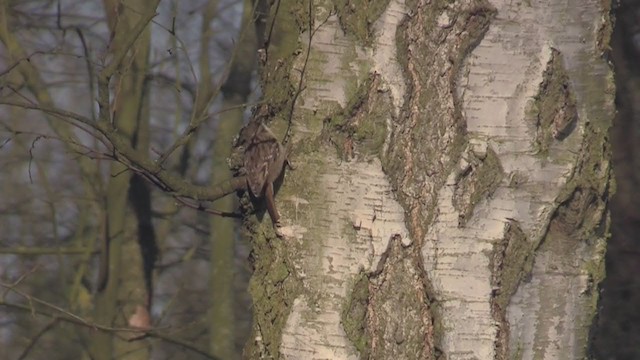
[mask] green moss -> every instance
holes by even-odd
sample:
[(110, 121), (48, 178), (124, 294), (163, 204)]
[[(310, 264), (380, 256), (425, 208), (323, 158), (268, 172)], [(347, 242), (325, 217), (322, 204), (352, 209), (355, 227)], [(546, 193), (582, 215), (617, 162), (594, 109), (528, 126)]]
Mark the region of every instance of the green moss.
[(490, 148), (488, 147), (486, 155), (482, 162), (482, 166), (479, 167), (477, 173), (477, 182), (475, 187), (475, 191), (471, 194), (470, 202), (471, 206), (475, 206), (480, 200), (488, 195), (490, 196), (496, 190), (504, 175), (504, 172), (498, 157), (496, 153)]
[(493, 275), (492, 280), (492, 286), (500, 290), (496, 295), (495, 300), (501, 310), (506, 311), (509, 302), (522, 280), (529, 276), (532, 269), (534, 256), (534, 249), (532, 245), (528, 240), (517, 221), (511, 220), (509, 223), (502, 240), (494, 245), (493, 252), (490, 263)]
[(596, 244), (596, 248), (592, 260), (585, 263), (583, 268), (588, 276), (588, 282), (587, 287), (582, 294), (589, 296), (589, 310), (586, 314), (585, 319), (594, 319), (598, 313), (599, 307), (599, 285), (604, 279), (606, 275), (605, 258), (606, 249), (609, 235), (599, 239)]
[(376, 77), (372, 75), (372, 76), (366, 78), (361, 82), (359, 86), (352, 90), (348, 97), (348, 102), (345, 108), (345, 113), (350, 115), (354, 115), (361, 107), (365, 103), (368, 96), (371, 90), (373, 82)]
[(491, 312), (497, 327), (497, 336), (495, 345), (497, 350), (496, 359), (515, 358), (513, 348), (509, 353), (509, 324), (506, 313), (509, 303), (522, 281), (531, 274), (535, 255), (535, 249), (524, 233), (516, 220), (511, 219), (505, 225), (503, 238), (494, 244), (489, 257), (490, 262), (489, 267), (491, 274), (491, 286), (494, 290), (491, 299)]
[(388, 6), (389, 0), (333, 0), (334, 5), (344, 31), (348, 34), (354, 35), (361, 44), (367, 45), (371, 45), (373, 38), (372, 28), (374, 23), (380, 16)]
[[(274, 238), (269, 221), (259, 222), (256, 217), (251, 217), (245, 226), (252, 231), (253, 245), (252, 258), (255, 270), (250, 285), (250, 291), (254, 300), (256, 331), (262, 338), (263, 345), (248, 344), (247, 358), (280, 358), (279, 350), (282, 331), (288, 317), (294, 299), (304, 297), (312, 310), (327, 295), (310, 289), (317, 287), (313, 283), (310, 288), (304, 288), (295, 269), (301, 264), (293, 257), (302, 254), (317, 254), (323, 251), (322, 246), (324, 242), (321, 234), (315, 231), (305, 232), (304, 241), (298, 241), (294, 238)], [(331, 153), (331, 148), (324, 145), (318, 140), (296, 142), (293, 176), (285, 176), (285, 182), (276, 197), (279, 211), (283, 214), (285, 228), (289, 219), (293, 219), (296, 226), (302, 228), (310, 228), (324, 217), (326, 194), (320, 192), (317, 183), (322, 174), (326, 173), (327, 153)], [(296, 204), (293, 198), (305, 200), (312, 204), (300, 203)], [(303, 318), (315, 314), (302, 312)], [(295, 163), (296, 156), (306, 160)]]
[(382, 157), (382, 151), (386, 138), (386, 119), (393, 110), (393, 107), (390, 96), (387, 92), (378, 90), (382, 81), (379, 75), (371, 75), (352, 93), (345, 108), (330, 115), (324, 120), (325, 127), (323, 136), (334, 145), (340, 158), (344, 160), (349, 160), (356, 156), (365, 159), (370, 156), (374, 155)]
[[(604, 255), (609, 228), (608, 216), (605, 211), (606, 207), (606, 194), (603, 199), (591, 188), (584, 188), (576, 180), (574, 189), (570, 196), (559, 204), (548, 227), (548, 231), (538, 248), (538, 252), (550, 256), (554, 263), (555, 271), (574, 273), (576, 264), (575, 256), (588, 256), (587, 260), (583, 262), (580, 273), (575, 275), (581, 277), (586, 275), (585, 284), (581, 283), (580, 306), (584, 311), (574, 321), (575, 337), (579, 342), (575, 347), (582, 348), (587, 353), (589, 329), (598, 310), (598, 287), (605, 275)], [(549, 307), (553, 313), (547, 314), (547, 319), (554, 316), (556, 312), (563, 308), (556, 300), (543, 298), (543, 307)], [(553, 321), (546, 321), (539, 331), (544, 334), (547, 326), (552, 326)], [(579, 175), (577, 179), (583, 178)]]
[(504, 177), (504, 173), (497, 154), (489, 147), (484, 155), (479, 157), (473, 153), (469, 153), (469, 166), (463, 173), (458, 176), (456, 187), (453, 198), (453, 205), (460, 213), (460, 225), (462, 226), (471, 218), (474, 208), (480, 201), (493, 193), (497, 188)]
[[(251, 215), (245, 219), (245, 228), (253, 242), (251, 259), (254, 270), (249, 286), (249, 291), (253, 299), (254, 307), (254, 334), (262, 339), (261, 343), (253, 342), (247, 345), (245, 352), (249, 358), (279, 358), (281, 334), (294, 299), (300, 291), (301, 283), (296, 274), (291, 272), (294, 267), (290, 258), (290, 250), (282, 239), (277, 238), (269, 221), (261, 221), (257, 216)], [(268, 28), (273, 24), (273, 32), (267, 53), (268, 57), (261, 72), (263, 87), (263, 101), (269, 105), (270, 127), (282, 139), (289, 120), (289, 112), (297, 87), (297, 82), (290, 78), (296, 55), (300, 50), (299, 35), (302, 30), (308, 30), (309, 16), (307, 3), (290, 0), (283, 0), (275, 20), (275, 7), (271, 7), (272, 11), (269, 17)], [(245, 214), (254, 214), (254, 209), (247, 195), (240, 199), (240, 205)], [(280, 200), (283, 194), (276, 195), (279, 211), (287, 211), (286, 202)], [(299, 177), (289, 177), (285, 176), (286, 182)], [(281, 188), (285, 194), (289, 185)], [(259, 209), (258, 215), (264, 214), (264, 209)], [(240, 161), (232, 157), (232, 162)]]
[[(308, 7), (304, 3), (292, 0), (282, 1), (277, 19), (273, 19), (274, 13), (270, 14), (269, 24), (275, 20), (274, 28), (267, 53), (267, 61), (261, 72), (264, 93), (263, 95), (264, 101), (270, 105), (276, 117), (287, 118), (290, 104), (293, 100), (297, 83), (290, 78), (293, 64), (296, 58), (296, 54), (301, 51), (301, 45), (299, 39), (300, 32), (308, 28), (309, 19)], [(274, 12), (277, 7), (271, 7)]]
[[(577, 158), (573, 173), (557, 199), (558, 205), (551, 219), (547, 233), (537, 251), (555, 254), (589, 254), (589, 259), (582, 265), (582, 273), (588, 276), (586, 285), (581, 294), (585, 308), (584, 314), (575, 320), (576, 326), (582, 333), (577, 333), (576, 338), (581, 340), (579, 346), (587, 347), (587, 333), (597, 311), (598, 287), (605, 275), (604, 256), (610, 223), (607, 212), (607, 203), (611, 193), (609, 185), (611, 180), (610, 157), (610, 150), (605, 133), (602, 129), (605, 118), (598, 119), (596, 112), (593, 120), (601, 124), (590, 123), (585, 125), (582, 141), (586, 144)], [(575, 260), (570, 257), (557, 256), (556, 262), (559, 270), (575, 268)]]
[[(266, 234), (259, 231), (251, 234), (253, 241), (252, 262), (254, 269), (254, 274), (250, 280), (249, 289), (254, 305), (254, 330), (262, 339), (261, 347), (251, 343), (247, 348), (247, 353), (251, 354), (250, 359), (257, 355), (266, 353), (269, 357), (278, 358), (282, 330), (288, 317), (293, 300), (299, 292), (301, 284), (296, 275), (289, 271), (294, 268), (288, 257), (288, 251), (285, 244), (270, 233)], [(246, 224), (249, 229), (259, 230), (259, 225), (255, 219), (249, 220), (250, 224)]]
[(356, 277), (351, 288), (350, 296), (347, 298), (341, 314), (341, 322), (347, 336), (351, 342), (359, 352), (361, 359), (367, 359), (370, 346), (370, 340), (365, 330), (366, 326), (365, 322), (367, 311), (367, 307), (369, 299), (369, 281), (367, 275), (361, 271)]
[[(589, 205), (591, 212), (597, 211), (604, 213), (606, 204), (604, 200), (612, 195), (613, 191), (612, 187), (615, 183), (611, 173), (612, 172), (610, 160), (611, 156), (611, 149), (604, 134), (600, 132), (600, 127), (590, 123), (585, 126), (583, 143), (591, 145), (583, 148), (583, 152), (577, 161), (573, 171), (569, 178), (557, 197), (557, 202), (560, 204), (557, 211), (562, 212), (566, 212), (566, 210), (562, 210), (562, 204), (569, 203), (576, 195), (576, 191), (585, 192), (589, 193), (594, 202)], [(591, 226), (595, 229), (595, 224), (590, 223), (583, 226), (584, 230)], [(589, 232), (583, 232), (584, 235)], [(589, 219), (593, 222), (594, 219)]]
[(360, 115), (364, 117), (363, 121), (359, 121), (359, 126), (355, 129), (354, 140), (362, 147), (364, 155), (377, 155), (382, 158), (382, 149), (387, 136), (386, 119), (392, 112), (393, 106), (389, 94), (379, 92), (375, 89), (369, 89), (375, 92), (374, 96), (370, 97), (366, 112)]
[(369, 74), (371, 71), (371, 59), (363, 59), (363, 57), (359, 57), (356, 51), (357, 45), (343, 47), (343, 49), (340, 58), (341, 63), (340, 65), (342, 70), (341, 75), (345, 86), (344, 90), (346, 99), (350, 99), (358, 97), (363, 82), (369, 81)]
[(551, 49), (551, 57), (543, 74), (543, 80), (535, 97), (534, 104), (529, 105), (527, 113), (531, 115), (536, 123), (536, 134), (534, 140), (534, 147), (539, 155), (546, 157), (549, 155), (549, 148), (554, 140), (562, 141), (573, 130), (578, 117), (575, 97), (569, 83), (569, 77), (563, 63), (563, 59), (561, 53), (555, 49)]

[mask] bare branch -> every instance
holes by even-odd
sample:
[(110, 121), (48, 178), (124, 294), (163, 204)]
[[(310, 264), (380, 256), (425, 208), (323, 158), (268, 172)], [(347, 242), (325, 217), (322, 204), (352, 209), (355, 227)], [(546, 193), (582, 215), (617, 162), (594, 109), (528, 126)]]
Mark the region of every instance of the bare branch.
[[(210, 31), (203, 30), (203, 36), (201, 42), (201, 65), (200, 72), (203, 77), (196, 88), (195, 97), (195, 105), (191, 113), (188, 126), (179, 137), (160, 158), (158, 162), (162, 165), (171, 154), (177, 149), (186, 144), (202, 124), (213, 116), (205, 115), (210, 103), (218, 96), (222, 85), (228, 77), (231, 72), (232, 66), (237, 56), (238, 46), (234, 47), (230, 58), (223, 71), (219, 84), (213, 88), (210, 87), (214, 80), (210, 74), (208, 57), (209, 35)], [(203, 19), (203, 27), (208, 27), (213, 15), (214, 8), (208, 8)], [(245, 37), (250, 25), (248, 22), (240, 31), (239, 38), (239, 43)], [(257, 1), (252, 9), (252, 13), (256, 13)], [(191, 61), (187, 61), (191, 69), (195, 73), (192, 66)]]
[(21, 62), (25, 61), (29, 62), (34, 55), (37, 55), (46, 54), (46, 52), (40, 51), (35, 51), (29, 55), (16, 60), (8, 67), (0, 72), (0, 77), (7, 75), (9, 73), (15, 68), (19, 66)]
[[(113, 60), (99, 73), (99, 79), (103, 80), (107, 80), (111, 78), (122, 62), (130, 48), (131, 48), (142, 32), (157, 14), (155, 10), (143, 16), (133, 29), (129, 32), (123, 41), (122, 45), (114, 55), (113, 53)], [(155, 9), (160, 1), (156, 1), (155, 4), (151, 5)]]
[(0, 99), (0, 104), (10, 105), (26, 109), (38, 110), (74, 125), (78, 122), (89, 126), (105, 137), (112, 144), (113, 158), (139, 174), (162, 190), (172, 195), (202, 201), (214, 201), (238, 190), (246, 187), (246, 181), (244, 177), (238, 177), (227, 180), (212, 186), (200, 186), (191, 184), (165, 169), (156, 161), (151, 160), (146, 154), (134, 148), (128, 139), (119, 133), (110, 123), (101, 121), (96, 122), (79, 114), (57, 108), (41, 106), (34, 104), (4, 99)]
[(28, 172), (30, 183), (33, 184), (33, 180), (31, 172), (31, 168), (33, 157), (33, 151), (37, 142), (44, 137), (46, 140), (46, 136), (40, 135), (39, 134), (32, 142), (31, 146), (29, 150), (29, 155), (30, 155), (29, 159)]
[[(112, 333), (124, 340), (133, 341), (118, 333), (131, 334), (145, 334), (146, 337), (157, 338), (182, 347), (187, 350), (197, 353), (209, 359), (217, 360), (218, 358), (201, 349), (194, 344), (174, 337), (155, 330), (144, 330), (132, 328), (122, 328), (106, 326), (92, 322), (72, 313), (59, 308), (53, 305), (55, 310), (60, 311), (60, 313), (56, 314), (46, 310), (20, 304), (5, 302), (7, 301), (0, 301), (0, 306), (31, 313), (31, 314), (45, 316), (50, 318), (104, 332)], [(29, 297), (31, 300), (36, 299), (23, 293), (21, 295)], [(38, 299), (40, 301), (33, 301), (39, 303), (47, 303)], [(5, 286), (5, 284), (0, 284), (0, 286)], [(141, 339), (138, 337), (133, 340)]]
[(26, 255), (27, 256), (54, 255), (85, 255), (88, 251), (92, 254), (96, 254), (100, 251), (95, 250), (91, 250), (85, 247), (61, 247), (57, 248), (49, 247), (6, 247), (4, 248), (0, 248), (0, 254)]
[(187, 207), (203, 212), (224, 217), (237, 218), (241, 218), (242, 216), (241, 214), (216, 210), (205, 207), (203, 204), (190, 202), (183, 198), (178, 196), (173, 197), (181, 204)]

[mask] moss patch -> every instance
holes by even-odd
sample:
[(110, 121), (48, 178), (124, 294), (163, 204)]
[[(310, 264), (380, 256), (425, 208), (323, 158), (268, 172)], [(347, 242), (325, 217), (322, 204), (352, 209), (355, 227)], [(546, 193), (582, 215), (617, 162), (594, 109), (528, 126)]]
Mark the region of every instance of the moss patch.
[(370, 293), (366, 318), (366, 332), (371, 342), (369, 358), (378, 359), (387, 359), (402, 358), (410, 354), (412, 358), (421, 359), (435, 359), (436, 354), (435, 345), (435, 325), (429, 297), (431, 290), (427, 284), (426, 273), (422, 270), (418, 247), (413, 246), (403, 247), (399, 235), (394, 235), (375, 272), (369, 276)]
[(334, 5), (338, 15), (342, 27), (345, 33), (354, 35), (360, 43), (367, 45), (371, 45), (373, 40), (372, 27), (374, 23), (380, 16), (388, 6), (389, 0), (333, 0)]
[[(258, 218), (247, 195), (240, 198), (240, 207), (246, 215), (244, 225), (248, 237), (253, 240), (250, 258), (254, 271), (248, 288), (254, 302), (254, 333), (252, 338), (261, 338), (259, 342), (248, 343), (244, 353), (249, 358), (280, 358), (279, 351), (283, 328), (295, 297), (299, 292), (301, 282), (293, 271), (294, 267), (290, 258), (290, 250), (282, 240), (276, 237), (269, 221), (260, 222), (259, 216), (264, 213), (264, 209), (257, 209)], [(299, 34), (309, 28), (310, 15), (307, 4), (292, 0), (283, 0), (276, 15), (276, 6), (271, 7), (267, 28), (274, 26), (269, 46), (266, 52), (266, 59), (262, 59), (261, 80), (263, 87), (263, 105), (257, 107), (252, 121), (269, 123), (276, 134), (283, 136), (289, 120), (289, 113), (297, 88), (297, 82), (290, 77), (296, 56), (301, 50)], [(231, 159), (232, 167), (237, 168), (241, 164), (236, 151)], [(281, 211), (284, 203), (279, 193), (275, 200)]]
[(529, 276), (532, 269), (534, 249), (517, 221), (510, 219), (505, 228), (504, 236), (502, 240), (494, 244), (490, 261), (490, 268), (492, 272), (491, 286), (498, 289), (494, 296), (497, 307), (503, 311), (506, 309), (512, 295), (514, 294), (522, 280)]
[(279, 13), (274, 13), (277, 7), (273, 6), (268, 27), (271, 26), (271, 22), (275, 22), (269, 46), (266, 52), (266, 62), (262, 63), (261, 78), (263, 92), (263, 102), (269, 104), (271, 117), (287, 120), (290, 107), (297, 89), (297, 81), (291, 78), (292, 70), (296, 57), (302, 50), (302, 46), (299, 40), (299, 34), (307, 30), (309, 26), (310, 16), (308, 7), (305, 3), (292, 0), (284, 0), (279, 7)]
[(389, 93), (380, 89), (382, 81), (379, 75), (372, 74), (358, 88), (350, 98), (346, 107), (325, 118), (324, 123), (324, 138), (329, 140), (335, 147), (340, 158), (346, 161), (356, 158), (364, 161), (370, 156), (382, 157), (382, 150), (386, 137), (386, 120), (392, 112), (393, 107)]
[(551, 49), (551, 57), (546, 66), (541, 83), (533, 104), (530, 104), (530, 113), (533, 117), (536, 123), (536, 134), (534, 140), (534, 146), (539, 154), (544, 156), (548, 155), (549, 147), (553, 141), (560, 141), (567, 137), (575, 128), (578, 116), (575, 97), (569, 83), (569, 77), (564, 66), (563, 60), (560, 52), (555, 49)]
[(356, 348), (360, 354), (361, 359), (369, 359), (370, 340), (366, 333), (366, 324), (365, 320), (366, 316), (369, 297), (369, 281), (367, 276), (364, 272), (360, 272), (357, 276), (351, 289), (350, 295), (347, 299), (341, 315), (341, 323), (349, 339)]
[(534, 247), (529, 241), (516, 220), (511, 220), (505, 225), (504, 238), (494, 244), (490, 258), (491, 282), (492, 288), (496, 289), (492, 295), (491, 301), (492, 317), (496, 321), (498, 328), (495, 345), (496, 351), (496, 359), (505, 360), (509, 358), (509, 325), (506, 315), (506, 310), (512, 296), (517, 290), (520, 283), (531, 274), (534, 257)]
[(458, 175), (456, 186), (453, 197), (453, 202), (454, 208), (459, 211), (459, 226), (464, 226), (473, 214), (473, 210), (480, 200), (492, 194), (497, 188), (504, 177), (504, 173), (498, 157), (492, 149), (488, 148), (486, 154), (478, 155), (474, 154), (473, 152), (469, 153), (469, 163), (466, 169)]
[(247, 228), (256, 231), (250, 235), (253, 240), (250, 258), (254, 271), (249, 286), (249, 291), (252, 297), (254, 305), (254, 334), (260, 336), (261, 343), (248, 344), (246, 351), (250, 358), (260, 358), (264, 356), (271, 358), (278, 358), (282, 330), (285, 324), (292, 305), (293, 300), (298, 293), (301, 283), (294, 274), (289, 273), (294, 268), (288, 257), (286, 246), (281, 240), (258, 231), (258, 221), (254, 218), (246, 223)]

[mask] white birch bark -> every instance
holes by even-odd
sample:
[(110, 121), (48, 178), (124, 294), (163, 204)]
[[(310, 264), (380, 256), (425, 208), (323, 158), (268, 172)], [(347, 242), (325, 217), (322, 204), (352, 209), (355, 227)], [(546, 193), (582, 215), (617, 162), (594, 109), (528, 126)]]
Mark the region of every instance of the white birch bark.
[[(603, 275), (610, 169), (606, 133), (613, 115), (611, 70), (601, 55), (603, 33), (609, 24), (608, 11), (600, 0), (411, 1), (391, 0), (371, 25), (370, 39), (344, 25), (359, 18), (344, 11), (330, 12), (330, 2), (320, 2), (315, 9), (315, 31), (301, 95), (294, 113), (295, 171), (288, 173), (277, 199), (283, 217), (282, 240), (271, 240), (275, 261), (286, 263), (287, 273), (279, 278), (285, 318), (276, 338), (267, 338), (264, 317), (257, 316), (252, 354), (293, 359), (421, 358), (474, 359), (582, 359), (587, 355), (589, 329), (597, 304), (597, 285)], [(300, 35), (300, 47), (291, 78), (299, 79), (310, 37), (308, 31)], [(256, 312), (275, 308), (259, 303), (269, 299), (258, 297)], [(371, 14), (355, 5), (351, 13)]]

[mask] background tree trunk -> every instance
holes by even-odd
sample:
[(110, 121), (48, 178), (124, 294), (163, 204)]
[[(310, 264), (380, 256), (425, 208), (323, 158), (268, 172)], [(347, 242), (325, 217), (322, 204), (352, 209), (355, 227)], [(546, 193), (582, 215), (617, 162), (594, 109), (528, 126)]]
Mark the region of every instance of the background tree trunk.
[[(149, 189), (139, 175), (134, 175), (122, 164), (113, 162), (111, 166), (106, 196), (106, 229), (100, 275), (94, 317), (98, 322), (112, 324), (121, 327), (129, 326), (141, 328), (150, 328), (151, 286), (152, 273), (157, 252), (153, 227), (151, 223), (151, 209)], [(113, 117), (115, 126), (131, 143), (134, 148), (148, 152), (149, 142), (149, 124), (148, 94), (145, 90), (145, 77), (147, 72), (150, 43), (150, 29), (146, 28), (124, 59), (124, 66), (114, 84)], [(113, 53), (119, 52), (124, 45), (124, 38), (130, 36), (132, 29), (150, 13), (155, 13), (158, 1), (124, 1), (126, 2), (105, 1), (105, 8), (113, 39), (111, 45)], [(129, 359), (145, 359), (149, 357), (149, 348), (138, 343), (132, 343), (108, 333), (99, 333), (90, 337), (91, 351), (90, 358), (101, 359), (110, 359), (114, 357), (125, 357)]]
[(612, 72), (604, 59), (611, 30), (609, 3), (600, 1), (396, 1), (336, 2), (336, 12), (328, 5), (283, 1), (271, 7), (271, 21), (276, 18), (263, 75), (265, 100), (275, 112), (272, 128), (284, 137), (289, 111), (293, 107), (293, 163), (299, 167), (287, 175), (276, 200), (283, 218), (282, 239), (275, 238), (269, 221), (248, 220), (247, 227), (253, 237), (255, 272), (251, 284), (255, 313), (254, 337), (246, 350), (247, 357), (324, 358), (436, 358), (444, 354), (448, 359), (535, 358), (582, 359), (588, 355), (589, 331), (597, 308), (598, 286), (604, 275), (604, 254), (609, 225), (607, 209), (611, 172), (607, 133), (614, 113)]
[(638, 127), (640, 123), (640, 74), (637, 69), (638, 60), (640, 53), (640, 45), (637, 41), (640, 31), (640, 4), (636, 1), (624, 0), (616, 3), (616, 24), (612, 39), (611, 59), (615, 67), (616, 99), (616, 115), (610, 136), (611, 138), (616, 185), (616, 192), (611, 201), (611, 238), (607, 245), (606, 277), (602, 283), (602, 298), (600, 302), (597, 327), (594, 332), (593, 353), (595, 359), (633, 359), (640, 358), (640, 349), (637, 345), (640, 334), (640, 325), (635, 321), (640, 315), (640, 309), (637, 305), (640, 301), (640, 279), (637, 275), (640, 264), (638, 260), (638, 240), (640, 212), (640, 193), (638, 189), (640, 182)]
[[(211, 266), (210, 278), (211, 282), (210, 329), (210, 353), (224, 359), (239, 359), (239, 353), (236, 349), (236, 339), (242, 339), (241, 343), (245, 342), (249, 328), (246, 324), (251, 322), (249, 313), (246, 309), (250, 308), (247, 297), (239, 298), (235, 289), (238, 282), (247, 284), (239, 280), (238, 268), (233, 265), (237, 262), (236, 248), (248, 245), (239, 233), (237, 223), (221, 217), (214, 216), (210, 218)], [(241, 129), (245, 118), (245, 108), (252, 91), (251, 85), (254, 71), (256, 67), (256, 38), (254, 24), (255, 13), (253, 1), (245, 0), (238, 44), (234, 51), (227, 79), (221, 88), (223, 97), (222, 108), (226, 110), (219, 116), (213, 153), (213, 166), (212, 185), (233, 177), (228, 160), (231, 155), (232, 141)], [(237, 197), (229, 196), (216, 202), (216, 208), (223, 211), (232, 212), (237, 208)], [(245, 311), (236, 311), (244, 305), (246, 306)]]

